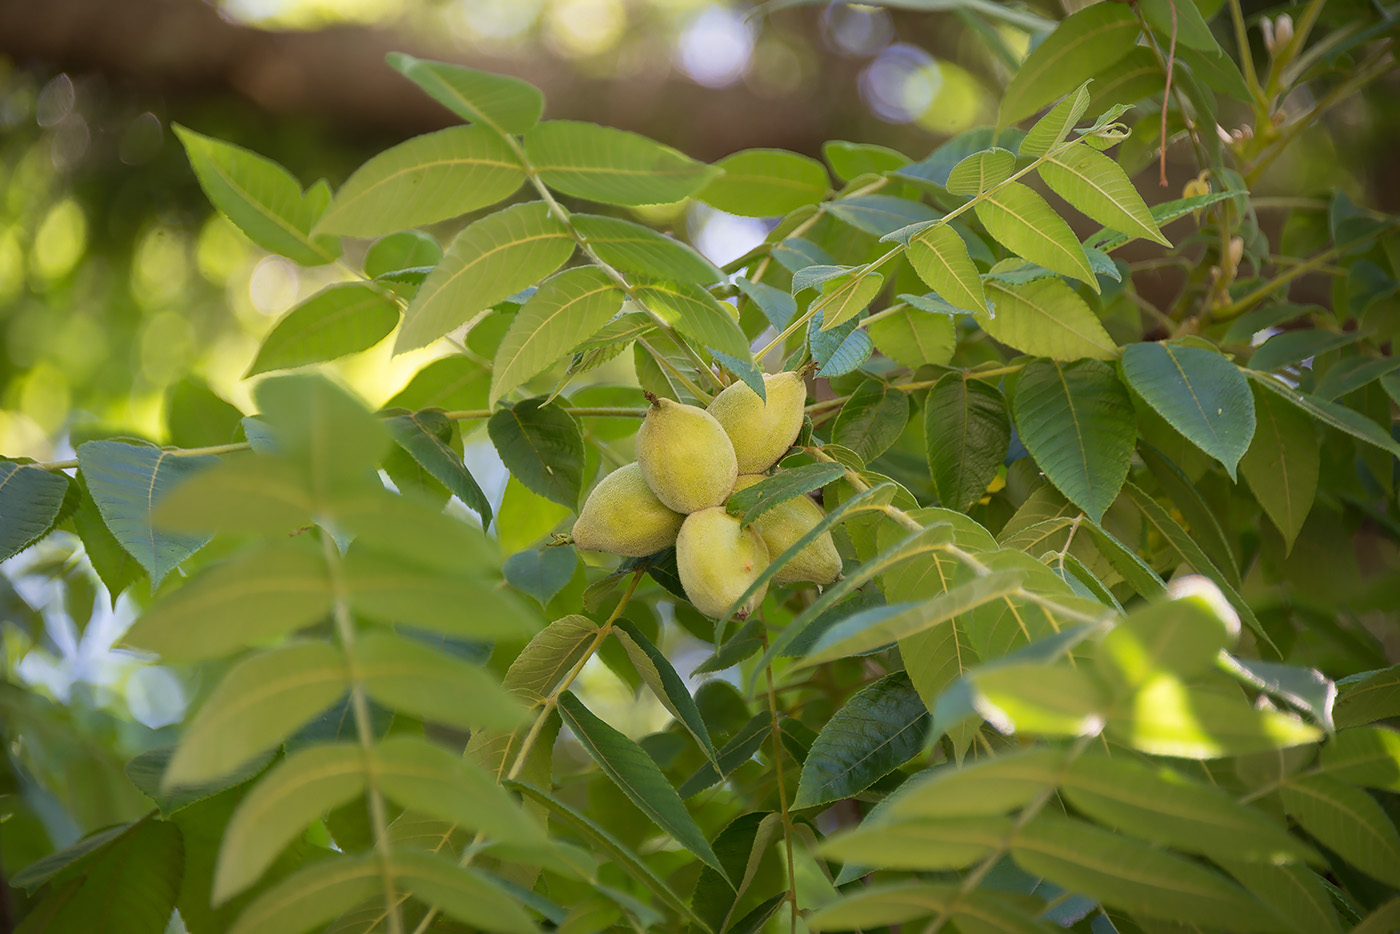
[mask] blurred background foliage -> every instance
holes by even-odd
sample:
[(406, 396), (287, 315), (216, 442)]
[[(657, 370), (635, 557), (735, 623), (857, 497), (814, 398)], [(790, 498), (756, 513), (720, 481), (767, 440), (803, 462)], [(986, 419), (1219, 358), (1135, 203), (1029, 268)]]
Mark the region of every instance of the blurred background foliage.
[[(545, 90), (548, 118), (584, 119), (644, 133), (707, 161), (750, 146), (774, 146), (814, 155), (832, 138), (877, 143), (919, 159), (950, 135), (993, 118), (997, 99), (1040, 14), (1057, 19), (1074, 6), (1007, 5), (1013, 20), (989, 21), (963, 11), (924, 12), (856, 6), (726, 3), (709, 0), (226, 0), (0, 0), (0, 452), (40, 460), (68, 457), (84, 439), (121, 435), (195, 447), (233, 440), (239, 412), (251, 411), (243, 373), (278, 316), (345, 273), (334, 265), (308, 270), (260, 252), (209, 207), (170, 129), (177, 122), (268, 155), (308, 184), (323, 175), (335, 186), (372, 153), (451, 121), (382, 61), (395, 48), (526, 78)], [(10, 561), (0, 586), (0, 712), (27, 746), (17, 750), (44, 795), (62, 794), (44, 817), (48, 846), (36, 834), (0, 833), (0, 866), (19, 866), (97, 826), (140, 816), (146, 800), (119, 776), (125, 758), (158, 744), (183, 713), (188, 687), (172, 672), (110, 648), (148, 589), (137, 585), (112, 611), (72, 536), (59, 535)], [(1400, 111), (1394, 72), (1330, 112), (1325, 127), (1305, 135), (1264, 174), (1256, 191), (1264, 230), (1278, 249), (1287, 222), (1302, 252), (1336, 191), (1387, 214), (1400, 210)], [(739, 256), (767, 233), (763, 224), (696, 205), (643, 213), (721, 263)], [(383, 345), (334, 368), (374, 406), (388, 402), (433, 350), (392, 357)], [(563, 512), (500, 476), (490, 497), (516, 501), (502, 550), (509, 555), (555, 525)], [(1357, 574), (1343, 552), (1324, 546), (1291, 563), (1312, 572), (1320, 588), (1345, 586)], [(1169, 151), (1169, 189), (1159, 193), (1148, 169), (1137, 180), (1149, 202), (1176, 197), (1197, 172), (1188, 151)], [(1141, 283), (1147, 299), (1165, 308), (1185, 271), (1175, 267)], [(1333, 0), (1323, 12), (1323, 24), (1347, 22), (1362, 0)], [(1256, 0), (1243, 5), (1251, 30), (1286, 7)], [(0, 820), (17, 778), (0, 773)], [(1324, 280), (1298, 290), (1301, 299), (1328, 299)], [(1311, 106), (1305, 90), (1284, 103), (1289, 114)], [(1227, 132), (1244, 118), (1227, 110), (1219, 116)], [(28, 840), (36, 852), (12, 852)]]

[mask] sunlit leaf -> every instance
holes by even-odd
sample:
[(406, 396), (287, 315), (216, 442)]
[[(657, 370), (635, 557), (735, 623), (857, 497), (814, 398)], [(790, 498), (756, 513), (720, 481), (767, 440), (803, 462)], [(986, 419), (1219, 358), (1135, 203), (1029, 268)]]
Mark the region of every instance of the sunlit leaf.
[(402, 53), (390, 53), (388, 63), (432, 97), (465, 120), (480, 123), (502, 134), (523, 134), (536, 124), (542, 112), (544, 100), (540, 91), (528, 83), (517, 78), (480, 71), (453, 64), (421, 59)]
[(1099, 291), (1097, 280), (1080, 243), (1067, 223), (1033, 190), (1018, 182), (1009, 182), (983, 196), (974, 209), (979, 219), (992, 237), (1023, 258), (1058, 273), (1087, 283), (1095, 292)]
[(639, 134), (579, 121), (555, 120), (539, 124), (525, 134), (524, 146), (527, 160), (545, 184), (565, 194), (598, 202), (630, 206), (677, 202), (695, 193), (713, 178), (720, 176), (720, 170), (694, 160), (675, 150)]
[(1146, 238), (1166, 246), (1171, 246), (1158, 228), (1141, 196), (1125, 172), (1114, 160), (1082, 142), (1049, 157), (1037, 169), (1051, 190), (1094, 220), (1133, 236)]
[(1023, 352), (1065, 361), (1087, 358), (1106, 360), (1117, 356), (1117, 346), (1095, 314), (1073, 289), (1058, 278), (1040, 278), (1021, 285), (1009, 285), (990, 278), (985, 284), (994, 309), (994, 316), (979, 320), (979, 325), (997, 340)]
[(965, 195), (979, 194), (1007, 180), (1015, 169), (1016, 155), (1006, 149), (994, 148), (969, 155), (952, 168), (945, 187), (950, 193)]
[(711, 179), (696, 195), (696, 199), (728, 213), (752, 217), (778, 216), (822, 200), (828, 192), (829, 182), (825, 168), (816, 160), (780, 149), (750, 149), (730, 154), (714, 164), (724, 172)]
[(922, 280), (942, 298), (957, 307), (983, 317), (988, 315), (986, 297), (981, 280), (961, 236), (950, 225), (933, 226), (909, 240), (905, 255)]
[(394, 301), (377, 289), (357, 282), (331, 286), (300, 304), (282, 317), (264, 339), (257, 356), (244, 377), (275, 370), (291, 368), (333, 359), (368, 349), (388, 335), (399, 322), (398, 308)]

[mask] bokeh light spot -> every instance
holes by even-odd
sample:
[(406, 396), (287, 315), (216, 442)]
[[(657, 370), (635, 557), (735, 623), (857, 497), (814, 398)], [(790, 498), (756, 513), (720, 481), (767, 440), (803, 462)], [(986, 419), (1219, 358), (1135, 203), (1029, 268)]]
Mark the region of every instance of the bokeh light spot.
[(923, 50), (907, 44), (897, 44), (888, 47), (862, 72), (859, 83), (862, 97), (876, 115), (888, 123), (910, 123), (926, 111), (937, 96), (942, 84), (942, 74), (939, 64)]
[(717, 88), (729, 86), (740, 80), (749, 66), (754, 45), (753, 31), (739, 10), (710, 5), (690, 21), (680, 36), (677, 52), (677, 61), (680, 67), (692, 80), (706, 87)]
[(296, 266), (288, 260), (275, 256), (269, 256), (259, 261), (249, 280), (249, 295), (254, 307), (263, 314), (276, 315), (290, 307), (297, 299), (299, 283), (299, 274)]
[(52, 207), (39, 225), (35, 238), (32, 256), (33, 270), (41, 279), (51, 280), (59, 278), (71, 271), (82, 256), (86, 245), (87, 223), (83, 210), (75, 200), (65, 199)]
[(619, 0), (559, 0), (550, 8), (545, 24), (545, 38), (551, 47), (568, 56), (590, 56), (605, 52), (615, 46), (626, 25), (626, 11)]

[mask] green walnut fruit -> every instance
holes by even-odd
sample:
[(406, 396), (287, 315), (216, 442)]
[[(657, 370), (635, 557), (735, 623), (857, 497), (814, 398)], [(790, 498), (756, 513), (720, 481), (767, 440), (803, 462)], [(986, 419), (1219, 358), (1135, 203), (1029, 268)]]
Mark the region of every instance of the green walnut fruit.
[(736, 453), (739, 474), (756, 474), (767, 470), (791, 447), (801, 430), (806, 396), (805, 382), (799, 372), (790, 371), (764, 376), (766, 402), (744, 383), (736, 382), (725, 389), (710, 403), (708, 410), (727, 432)]
[[(713, 618), (722, 617), (769, 563), (768, 549), (759, 533), (752, 527), (742, 528), (738, 519), (728, 514), (723, 507), (717, 506), (695, 512), (686, 517), (676, 542), (678, 571), (685, 593), (697, 610)], [(767, 589), (765, 585), (736, 611), (736, 617), (744, 618), (759, 606)]]
[(704, 409), (647, 394), (651, 405), (636, 438), (637, 461), (647, 483), (660, 501), (672, 510), (686, 514), (722, 504), (731, 493), (738, 471), (734, 449), (723, 427)]
[(581, 549), (634, 557), (650, 555), (674, 544), (685, 516), (666, 507), (648, 485), (638, 464), (632, 463), (610, 473), (591, 492), (572, 531), (573, 543)]
[[(752, 524), (764, 541), (771, 559), (779, 556), (815, 527), (824, 517), (824, 511), (810, 498), (803, 495), (785, 501), (760, 515)], [(841, 575), (842, 564), (831, 535), (828, 530), (806, 546), (792, 559), (782, 566), (773, 579), (776, 583), (809, 582), (826, 585), (834, 582)], [(736, 482), (736, 492), (767, 478), (760, 475), (741, 474)]]

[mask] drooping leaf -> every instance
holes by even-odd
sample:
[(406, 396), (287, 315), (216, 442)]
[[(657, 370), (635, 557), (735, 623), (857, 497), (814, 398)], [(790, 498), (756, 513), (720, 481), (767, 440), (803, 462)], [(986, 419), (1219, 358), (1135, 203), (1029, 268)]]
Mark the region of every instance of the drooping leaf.
[(632, 622), (620, 618), (614, 625), (614, 632), (621, 640), (631, 661), (654, 695), (694, 739), (709, 760), (718, 764), (717, 754), (699, 711), (689, 690), (664, 654)]
[(596, 332), (619, 310), (624, 297), (622, 292), (603, 271), (595, 267), (576, 267), (559, 273), (543, 282), (515, 315), (495, 357), (489, 403), (493, 406), (504, 395), (550, 367), (566, 352)]
[(1181, 857), (1098, 828), (1081, 821), (1051, 813), (1043, 813), (1015, 835), (1011, 855), (1022, 868), (1071, 891), (1081, 892), (1100, 902), (1151, 918), (1212, 926), (1223, 925), (1235, 932), (1276, 931), (1281, 924), (1262, 904), (1216, 872)]
[(924, 434), (930, 471), (939, 502), (950, 509), (965, 512), (981, 498), (1006, 456), (1010, 440), (1010, 419), (1006, 401), (1001, 392), (987, 381), (967, 378), (955, 373), (940, 378), (926, 398), (924, 413)]
[(695, 193), (720, 173), (720, 169), (697, 162), (677, 151), (638, 134), (579, 121), (553, 120), (536, 125), (525, 134), (524, 147), (528, 162), (545, 184), (565, 194), (598, 202), (630, 206), (677, 202)]
[(619, 218), (578, 213), (571, 215), (571, 222), (599, 258), (620, 270), (673, 281), (708, 285), (723, 278), (723, 274), (697, 251), (681, 241), (639, 224)]
[(1345, 433), (1365, 443), (1400, 457), (1400, 444), (1375, 422), (1351, 408), (1294, 390), (1273, 377), (1250, 369), (1243, 372), (1257, 385), (1285, 399), (1320, 422)]
[(89, 490), (108, 528), (125, 549), (145, 568), (155, 587), (172, 570), (206, 544), (210, 536), (158, 532), (152, 525), (152, 511), (161, 498), (180, 482), (217, 462), (213, 456), (184, 456), (149, 446), (110, 441), (93, 441), (78, 445), (78, 460)]
[(579, 615), (569, 615), (552, 622), (532, 639), (511, 664), (504, 681), (506, 689), (528, 703), (538, 703), (551, 694), (564, 675), (583, 657), (587, 647), (597, 634), (598, 626), (586, 617)]
[(543, 107), (543, 95), (530, 84), (517, 78), (480, 71), (453, 64), (421, 59), (402, 53), (390, 53), (388, 63), (440, 103), (465, 120), (483, 124), (501, 134), (523, 134), (538, 122)]
[(992, 148), (971, 154), (954, 166), (950, 173), (945, 187), (951, 194), (976, 195), (996, 186), (1009, 179), (1015, 169), (1016, 155), (1009, 151), (1001, 148)]
[(1050, 189), (1086, 215), (1107, 226), (1136, 237), (1142, 237), (1167, 246), (1171, 246), (1157, 226), (1142, 198), (1124, 170), (1112, 159), (1085, 143), (1079, 143), (1057, 154), (1049, 155), (1037, 170)]
[(1119, 5), (1096, 4), (1082, 9), (1063, 20), (1045, 40), (1024, 61), (1003, 96), (999, 111), (998, 125), (1008, 126), (1019, 121), (1116, 62), (1131, 50), (1139, 31), (1137, 20), (1131, 11)]
[(1286, 549), (1291, 549), (1311, 509), (1318, 485), (1320, 455), (1315, 428), (1305, 412), (1282, 398), (1255, 385), (1252, 389), (1257, 423), (1254, 437), (1238, 466), (1255, 497), (1283, 536)]
[(0, 561), (7, 559), (27, 547), (47, 533), (58, 516), (69, 487), (69, 479), (61, 473), (8, 461), (0, 461)]
[(559, 710), (566, 723), (583, 744), (590, 756), (639, 809), (695, 856), (726, 878), (723, 867), (678, 795), (652, 759), (632, 741), (597, 717), (571, 694), (566, 692), (559, 699)]
[(213, 893), (215, 904), (228, 900), (257, 881), (287, 845), (324, 813), (357, 797), (366, 785), (366, 762), (362, 750), (354, 744), (316, 745), (293, 753), (262, 777), (237, 806), (226, 830), (216, 866)]
[[(518, 158), (497, 132), (486, 126), (451, 127), (416, 137), (379, 153), (355, 171), (337, 193), (317, 226), (318, 231), (356, 237), (376, 236), (412, 227), (431, 224), (478, 210), (509, 197), (526, 179)], [(402, 263), (390, 268), (399, 269), (418, 263)]]
[(783, 150), (773, 149), (750, 149), (730, 154), (714, 164), (724, 172), (711, 179), (695, 196), (699, 200), (728, 213), (752, 217), (778, 216), (822, 200), (828, 192), (829, 181), (825, 168), (816, 160)]
[(737, 316), (733, 307), (716, 299), (704, 288), (690, 284), (647, 280), (638, 282), (633, 294), (647, 308), (686, 336), (707, 347), (737, 360), (749, 357), (749, 341), (737, 324)]
[(480, 516), (483, 528), (490, 524), (492, 516), (489, 500), (466, 467), (462, 458), (448, 443), (444, 436), (451, 437), (451, 422), (440, 413), (432, 411), (421, 411), (411, 414), (391, 417), (384, 423), (397, 444), (434, 478)]
[(492, 441), (506, 466), (514, 477), (535, 493), (571, 509), (576, 508), (582, 488), (584, 452), (582, 436), (577, 422), (557, 403), (543, 404), (544, 399), (536, 397), (497, 411), (488, 422), (488, 430)]
[(1097, 523), (1123, 486), (1138, 431), (1132, 415), (1131, 400), (1109, 365), (1088, 359), (1068, 364), (1039, 360), (1029, 363), (1017, 380), (1013, 404), (1015, 419), (1022, 441), (1053, 484)]
[(406, 310), (395, 348), (396, 353), (423, 347), (505, 299), (542, 279), (563, 264), (576, 246), (567, 228), (554, 216), (544, 202), (531, 202), (509, 207), (471, 223), (454, 238), (439, 264), (423, 282)]
[(425, 642), (382, 631), (371, 631), (358, 636), (350, 652), (355, 674), (370, 697), (387, 708), (404, 712), (422, 719), (464, 729), (502, 730), (515, 728), (526, 721), (525, 707), (501, 687), (491, 675), (479, 667), (445, 652)]
[(369, 349), (389, 334), (399, 322), (398, 307), (392, 299), (373, 287), (358, 282), (332, 285), (297, 306), (280, 319), (264, 339), (257, 356), (245, 374), (244, 378), (274, 370), (292, 368), (333, 359)]
[(818, 806), (857, 794), (916, 755), (923, 746), (929, 724), (929, 713), (906, 673), (897, 672), (871, 683), (856, 694), (826, 722), (805, 759), (792, 807), (796, 809)]
[(1015, 286), (989, 278), (985, 284), (995, 311), (994, 317), (979, 320), (980, 326), (995, 339), (1023, 352), (1065, 361), (1087, 358), (1106, 360), (1117, 356), (1117, 345), (1088, 305), (1063, 281), (1050, 276)]
[(987, 301), (981, 280), (961, 236), (950, 225), (933, 226), (910, 239), (905, 255), (922, 280), (942, 298), (957, 307), (982, 317), (987, 317)]
[(808, 328), (807, 339), (813, 358), (820, 365), (815, 376), (822, 378), (846, 375), (861, 366), (871, 355), (874, 349), (871, 335), (861, 328), (859, 318), (850, 318), (843, 326), (823, 331), (823, 311), (818, 311), (812, 318)]
[(1199, 347), (1157, 342), (1134, 343), (1124, 349), (1122, 360), (1123, 373), (1132, 388), (1174, 427), (1195, 444), (1220, 462), (1233, 479), (1238, 462), (1248, 449), (1255, 430), (1254, 401), (1247, 381), (1236, 366), (1216, 352)]
[(313, 266), (333, 262), (340, 253), (339, 242), (333, 237), (313, 236), (311, 231), (326, 206), (329, 192), (319, 193), (315, 186), (304, 193), (296, 180), (285, 168), (270, 160), (240, 147), (203, 135), (175, 124), (174, 131), (183, 144), (202, 189), (213, 204), (259, 246), (287, 257), (303, 265)]
[(206, 783), (223, 777), (273, 748), (340, 698), (348, 688), (346, 661), (338, 649), (324, 642), (293, 642), (244, 658), (228, 671), (187, 728), (162, 780), (165, 788)]
[(750, 761), (765, 741), (772, 737), (774, 731), (771, 713), (765, 711), (758, 714), (736, 731), (717, 752), (716, 765), (706, 761), (684, 782), (677, 788), (682, 799), (687, 799), (717, 784), (746, 762)]
[[(1171, 201), (1153, 206), (1150, 211), (1153, 220), (1157, 225), (1161, 226), (1223, 200), (1245, 196), (1242, 190), (1223, 190)], [(1115, 230), (1103, 229), (1084, 241), (1086, 246), (1108, 252), (1122, 246), (1131, 239), (1128, 235)], [(1160, 68), (1154, 61), (1151, 67), (1155, 70)], [(1154, 83), (1159, 79), (1153, 77)]]
[(1009, 182), (983, 196), (974, 209), (978, 218), (993, 238), (1021, 257), (1060, 274), (1083, 281), (1095, 291), (1099, 291), (1097, 280), (1080, 243), (1069, 226), (1038, 193), (1018, 182)]

